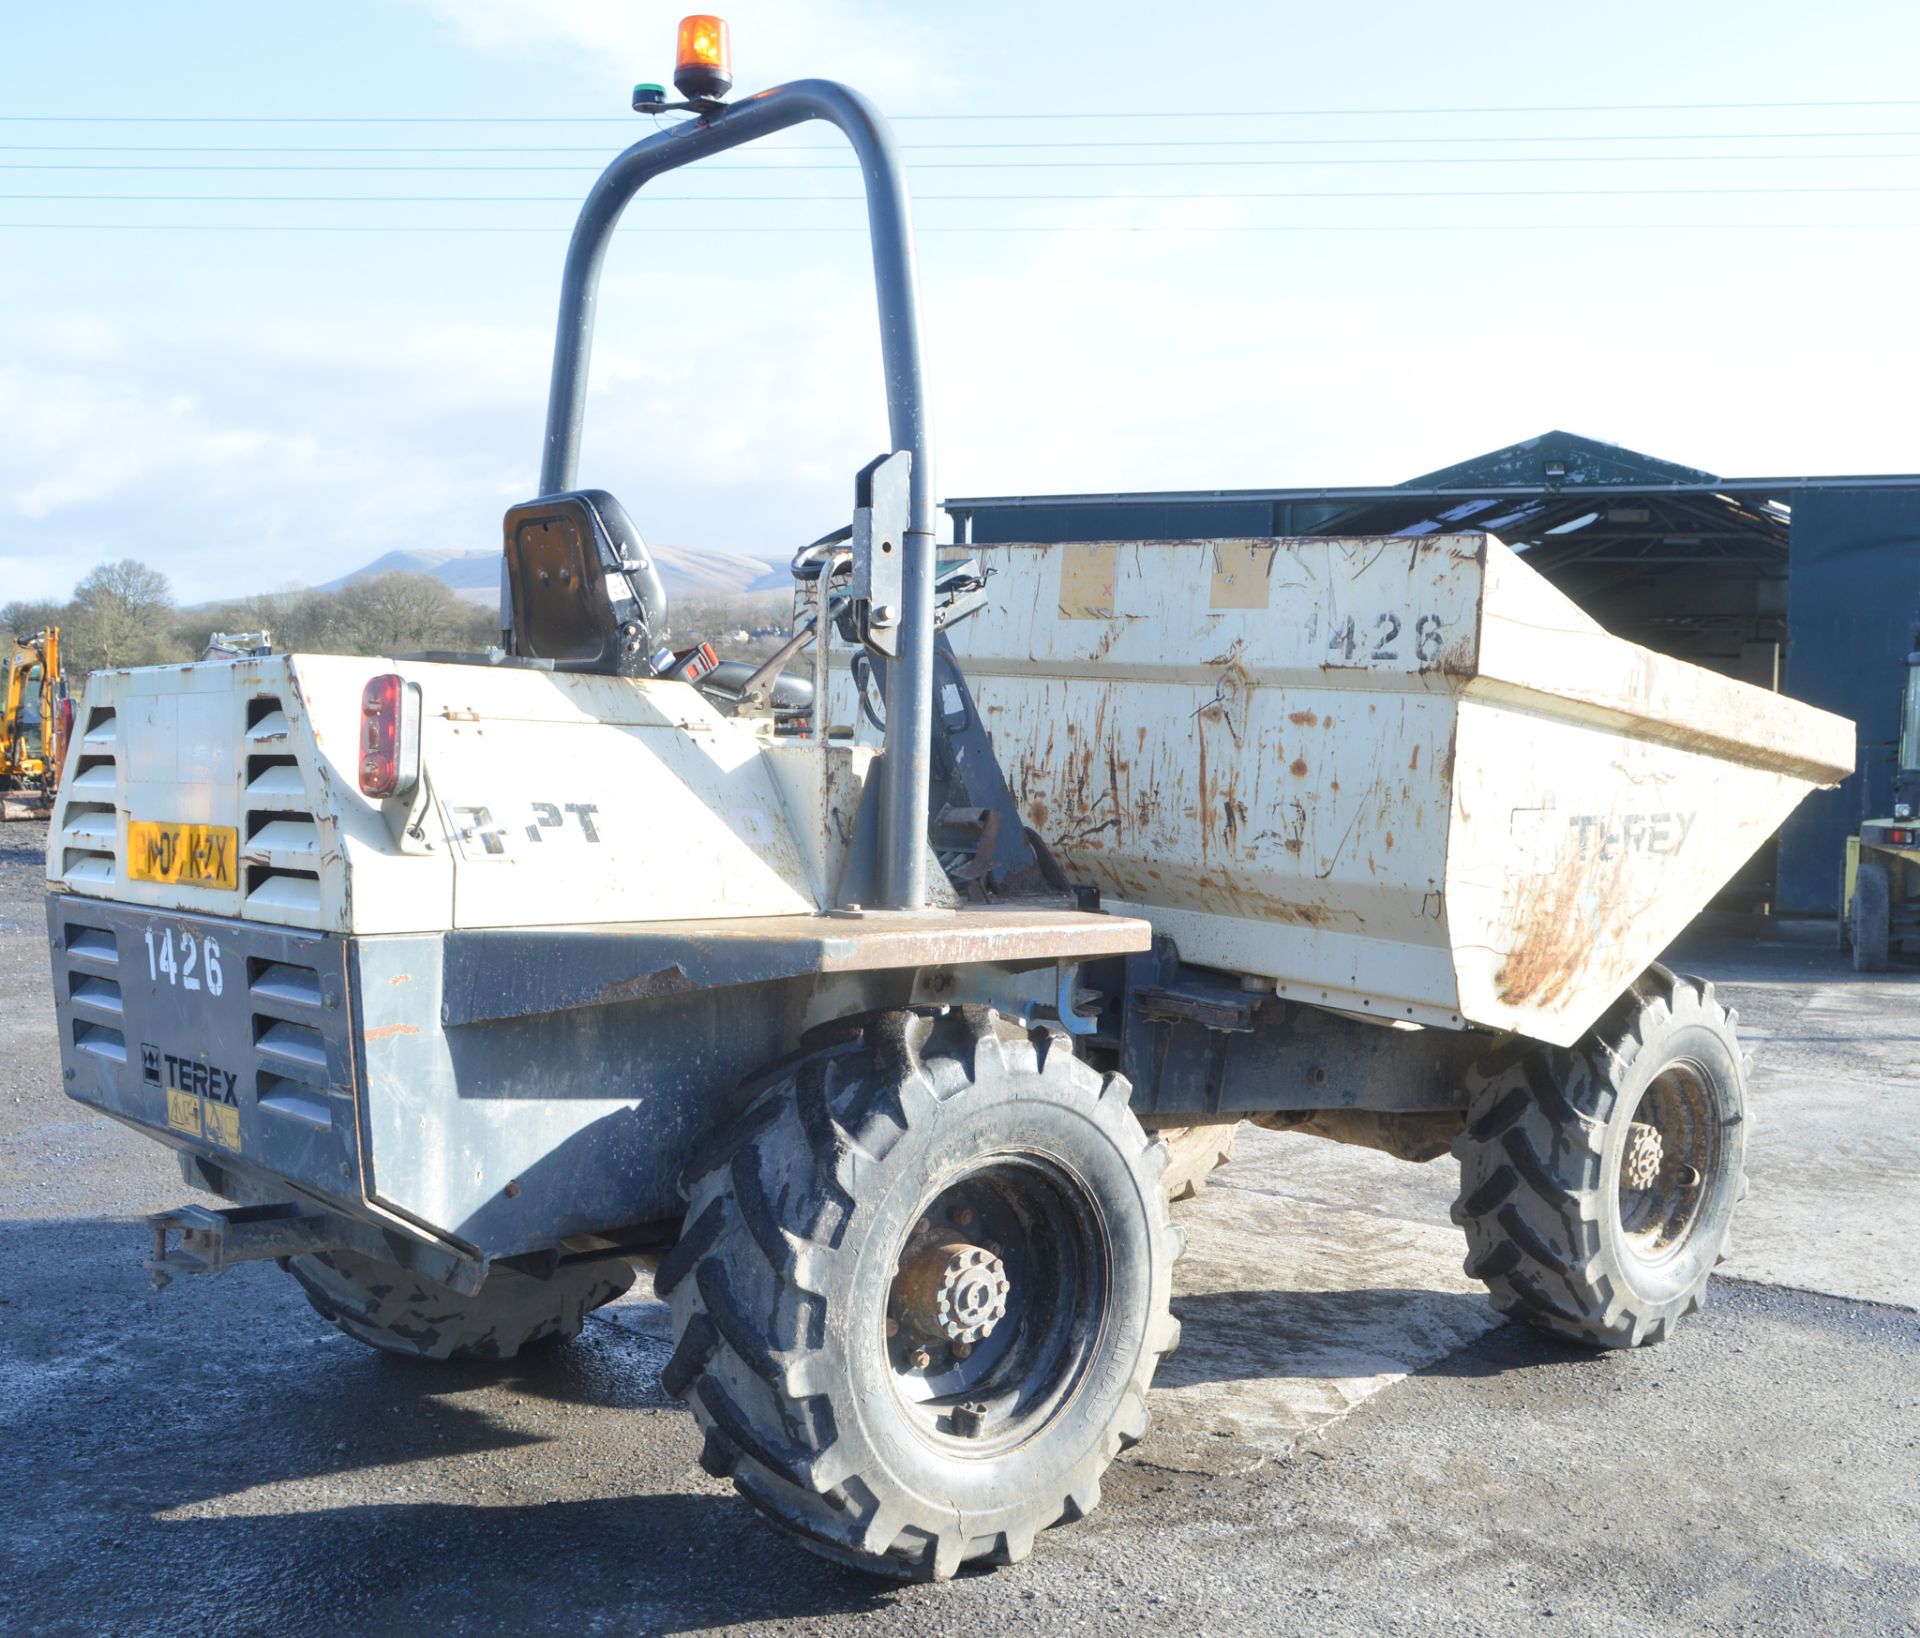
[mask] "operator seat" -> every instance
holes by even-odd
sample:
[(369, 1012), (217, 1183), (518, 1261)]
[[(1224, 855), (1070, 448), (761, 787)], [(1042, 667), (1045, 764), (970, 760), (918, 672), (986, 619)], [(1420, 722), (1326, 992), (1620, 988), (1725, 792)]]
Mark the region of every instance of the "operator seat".
[(626, 509), (607, 491), (590, 488), (546, 496), (509, 508), (504, 520), (506, 570), (516, 651), (522, 656), (550, 661), (558, 671), (646, 677), (654, 675), (653, 655), (663, 646), (668, 630), (668, 601), (658, 572)]

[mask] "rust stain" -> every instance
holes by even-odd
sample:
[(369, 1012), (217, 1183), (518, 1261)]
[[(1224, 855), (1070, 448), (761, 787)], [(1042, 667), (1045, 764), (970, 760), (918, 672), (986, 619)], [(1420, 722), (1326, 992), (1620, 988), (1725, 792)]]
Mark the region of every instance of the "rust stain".
[(1293, 725), (1309, 727), (1318, 725), (1319, 719), (1317, 714), (1311, 710), (1303, 710), (1290, 713), (1289, 720)]
[(1289, 771), (1296, 777), (1304, 777), (1308, 771), (1307, 765), (1303, 758), (1296, 758), (1290, 765)]
[(1210, 847), (1212, 835), (1213, 813), (1208, 791), (1207, 737), (1203, 730), (1198, 738), (1199, 807), (1198, 814), (1202, 859), (1206, 857)]
[(1416, 743), (1412, 748), (1408, 765), (1409, 772), (1417, 772), (1419, 764), (1420, 746)]
[(412, 982), (412, 978), (410, 974), (401, 973), (395, 975), (389, 979), (390, 986), (396, 987), (403, 984)]
[(370, 1042), (403, 1036), (414, 1036), (420, 1032), (416, 1026), (404, 1024), (393, 1024), (369, 1029), (363, 1031), (363, 1041)]
[(1514, 878), (1510, 888), (1512, 903), (1502, 919), (1512, 929), (1513, 943), (1495, 978), (1499, 999), (1507, 1005), (1549, 1007), (1576, 988), (1596, 950), (1616, 944), (1631, 931), (1632, 911), (1622, 887), (1626, 853), (1608, 861), (1596, 856), (1587, 869), (1574, 868), (1566, 859), (1548, 876)]

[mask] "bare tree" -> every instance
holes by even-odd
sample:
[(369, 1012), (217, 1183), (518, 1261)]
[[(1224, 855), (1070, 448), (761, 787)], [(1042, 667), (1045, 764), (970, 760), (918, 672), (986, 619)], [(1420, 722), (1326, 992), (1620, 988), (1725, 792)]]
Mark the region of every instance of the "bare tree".
[(483, 645), (495, 619), (482, 609), (462, 601), (449, 587), (431, 575), (395, 572), (352, 582), (328, 600), (322, 646), (331, 651), (366, 655), (391, 654), (432, 649), (472, 649)]
[(0, 638), (13, 637), (26, 637), (51, 625), (61, 625), (66, 605), (50, 600), (14, 600), (0, 606)]
[(64, 617), (67, 647), (77, 670), (156, 663), (185, 656), (175, 624), (175, 608), (167, 576), (132, 558), (99, 565), (80, 581)]

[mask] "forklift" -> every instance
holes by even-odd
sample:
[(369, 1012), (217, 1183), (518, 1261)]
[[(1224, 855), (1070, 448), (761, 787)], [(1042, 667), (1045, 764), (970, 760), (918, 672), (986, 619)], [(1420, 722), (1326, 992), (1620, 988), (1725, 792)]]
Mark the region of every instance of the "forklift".
[(1842, 946), (1851, 948), (1854, 969), (1863, 972), (1881, 972), (1895, 955), (1920, 950), (1920, 629), (1918, 625), (1906, 662), (1890, 816), (1866, 820), (1845, 845), (1839, 923)]

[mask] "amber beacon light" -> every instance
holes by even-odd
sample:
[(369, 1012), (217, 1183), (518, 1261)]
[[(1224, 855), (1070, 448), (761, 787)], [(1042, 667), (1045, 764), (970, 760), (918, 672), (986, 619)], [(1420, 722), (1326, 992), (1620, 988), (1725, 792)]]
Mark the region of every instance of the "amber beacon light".
[(724, 96), (733, 85), (728, 27), (724, 20), (712, 15), (699, 14), (685, 17), (679, 25), (674, 85), (688, 99), (712, 99)]

